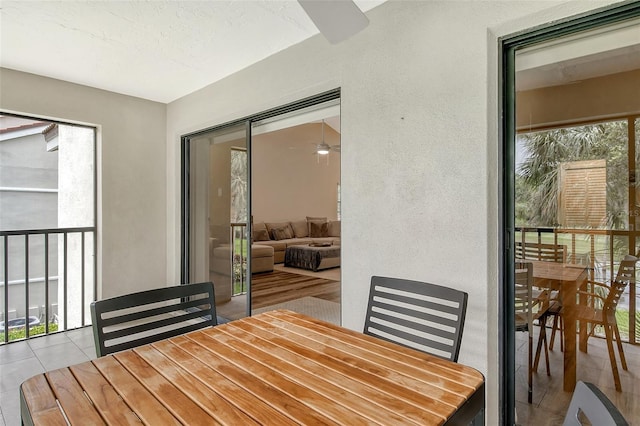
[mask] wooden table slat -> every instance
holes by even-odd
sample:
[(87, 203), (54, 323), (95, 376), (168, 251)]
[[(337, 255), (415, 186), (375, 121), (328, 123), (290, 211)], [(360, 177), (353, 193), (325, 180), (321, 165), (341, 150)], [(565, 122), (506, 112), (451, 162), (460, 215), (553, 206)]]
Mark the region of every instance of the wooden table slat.
[(69, 367), (75, 378), (85, 391), (88, 397), (102, 416), (106, 423), (111, 424), (129, 424), (139, 422), (138, 418), (124, 402), (91, 362), (87, 362)]
[(408, 348), (371, 336), (308, 317), (301, 317), (290, 311), (279, 310), (266, 313), (265, 317), (277, 318), (282, 321), (276, 322), (269, 321), (270, 324), (289, 328), (289, 324), (301, 326), (310, 331), (314, 331), (318, 334), (332, 337), (352, 346), (366, 346), (367, 350), (383, 356), (395, 357), (397, 362), (401, 362), (413, 368), (424, 371), (423, 366), (435, 366), (445, 377), (449, 371), (456, 383), (465, 383), (472, 388), (476, 388), (478, 380), (484, 378), (479, 372), (462, 364), (456, 363), (416, 350)]
[(155, 366), (148, 363), (138, 355), (137, 350), (114, 353), (114, 357), (161, 403), (166, 407), (170, 407), (169, 410), (182, 424), (218, 424), (212, 417), (186, 395), (179, 391), (170, 380), (159, 374)]
[[(231, 327), (225, 327), (225, 333), (233, 338), (227, 343), (233, 344), (235, 348), (244, 352), (281, 372), (289, 378), (324, 395), (329, 398), (341, 401), (353, 411), (370, 420), (384, 425), (405, 423), (408, 419), (418, 424), (433, 423), (443, 419), (438, 416), (416, 410), (408, 404), (399, 404), (398, 399), (381, 392), (377, 389), (351, 378), (338, 373), (306, 358), (300, 356), (256, 335), (243, 334), (244, 328)], [(371, 404), (375, 405), (380, 408), (372, 411)]]
[[(232, 364), (239, 370), (250, 372), (252, 376), (251, 382), (261, 381), (267, 386), (278, 390), (286, 395), (290, 399), (295, 399), (306, 406), (305, 416), (314, 413), (327, 419), (331, 419), (336, 424), (340, 423), (345, 410), (340, 410), (333, 401), (307, 387), (300, 387), (290, 380), (257, 362), (243, 353), (221, 344), (218, 340), (210, 338), (206, 333), (197, 333), (190, 336), (195, 342), (225, 359), (227, 365)], [(351, 424), (367, 424), (354, 413), (349, 418)], [(268, 402), (275, 401), (273, 393), (262, 394), (263, 399)]]
[(56, 399), (44, 375), (38, 375), (22, 383), (20, 388), (21, 396), (21, 404), (25, 404), (31, 415), (32, 419), (35, 424), (52, 425), (50, 426), (63, 425), (68, 425), (62, 413), (59, 409)]
[(73, 376), (71, 372), (68, 368), (64, 368), (44, 373), (59, 402), (64, 408), (66, 416), (71, 424), (86, 425), (103, 425), (104, 421)]
[(451, 409), (462, 405), (466, 398), (461, 395), (425, 382), (421, 382), (410, 377), (397, 373), (393, 367), (383, 366), (353, 355), (347, 351), (334, 348), (304, 337), (300, 335), (287, 335), (287, 339), (275, 334), (269, 338), (274, 343), (297, 353), (303, 358), (311, 358), (319, 354), (323, 357), (322, 362), (323, 366), (332, 369), (337, 372), (351, 377), (390, 395), (414, 405), (422, 410), (427, 410), (441, 417), (446, 418)]
[(251, 424), (304, 425), (433, 425), (466, 424), (484, 411), (485, 388), (483, 375), (471, 368), (289, 311), (280, 310), (261, 314), (123, 351), (88, 362), (38, 375), (24, 382), (20, 387), (21, 408), (24, 424), (50, 425), (65, 424), (65, 412), (72, 424), (146, 424), (153, 425), (202, 424), (247, 425)]
[[(185, 368), (196, 377), (199, 382), (209, 390), (224, 399), (223, 406), (215, 407), (222, 410), (222, 407), (233, 406), (253, 419), (258, 423), (262, 424), (297, 425), (298, 423), (248, 393), (242, 388), (213, 369), (207, 364), (190, 356), (183, 348), (177, 346), (174, 341), (161, 341), (153, 344), (154, 347), (170, 359), (181, 360), (180, 365)], [(196, 344), (186, 340), (183, 345)]]
[(180, 425), (179, 421), (141, 384), (112, 356), (107, 356), (96, 359), (92, 362), (114, 389), (127, 403), (136, 414), (145, 424), (154, 425)]
[(310, 409), (298, 399), (298, 395), (292, 396), (269, 384), (255, 375), (253, 371), (247, 371), (230, 365), (227, 358), (208, 347), (200, 345), (193, 337), (197, 337), (202, 333), (192, 333), (187, 337), (181, 336), (170, 340), (200, 361), (205, 362), (208, 366), (252, 395), (270, 406), (274, 409), (288, 416), (300, 424), (337, 424), (337, 423)]
[[(404, 360), (404, 348), (398, 345), (384, 346), (375, 346), (368, 345), (366, 350), (346, 340), (339, 335), (333, 335), (325, 330), (299, 324), (293, 320), (288, 323), (288, 330), (296, 334), (286, 336), (292, 340), (297, 336), (301, 338), (310, 339), (317, 343), (310, 349), (314, 350), (320, 345), (349, 353), (358, 359), (384, 366), (387, 371), (401, 374), (413, 380), (421, 380), (430, 386), (434, 386), (462, 396), (467, 395), (470, 389), (475, 389), (480, 375), (473, 378), (454, 370), (440, 367), (441, 359), (422, 352), (423, 357), (416, 360), (412, 359), (410, 364)], [(271, 330), (275, 335), (279, 334), (278, 321), (272, 322), (266, 322), (262, 321), (256, 325), (263, 327), (267, 330)], [(436, 369), (428, 369), (428, 365), (437, 365)], [(372, 338), (383, 343), (389, 343), (376, 338)]]
[[(173, 360), (169, 359), (161, 352), (153, 346), (144, 346), (134, 350), (134, 352), (155, 369), (183, 395), (195, 403), (217, 421), (223, 424), (229, 424), (234, 425), (241, 424), (245, 425), (257, 423), (250, 418), (238, 412), (236, 407), (231, 406), (226, 400), (216, 393), (208, 391), (203, 385), (199, 384), (197, 376), (176, 363), (184, 362), (186, 353), (182, 352), (182, 355), (174, 353)], [(203, 417), (203, 422), (206, 422), (207, 418)]]

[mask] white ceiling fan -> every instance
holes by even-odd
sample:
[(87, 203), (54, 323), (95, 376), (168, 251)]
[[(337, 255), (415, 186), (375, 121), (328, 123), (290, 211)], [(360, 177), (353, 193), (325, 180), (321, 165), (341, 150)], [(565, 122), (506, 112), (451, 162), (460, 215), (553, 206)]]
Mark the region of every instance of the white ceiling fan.
[(369, 21), (365, 14), (360, 10), (353, 0), (298, 0), (299, 3), (320, 31), (330, 43), (335, 44), (347, 39), (362, 30), (368, 25)]
[(330, 145), (325, 142), (324, 130), (325, 128), (325, 122), (323, 118), (322, 123), (322, 140), (320, 144), (316, 144), (316, 149), (314, 154), (323, 155), (328, 155), (331, 151), (340, 153), (340, 145)]

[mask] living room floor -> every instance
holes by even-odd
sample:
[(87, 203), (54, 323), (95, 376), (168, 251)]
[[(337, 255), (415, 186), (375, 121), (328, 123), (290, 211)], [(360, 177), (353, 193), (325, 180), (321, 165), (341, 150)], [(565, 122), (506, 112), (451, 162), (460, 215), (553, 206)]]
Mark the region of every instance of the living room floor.
[[(339, 306), (340, 302), (340, 282), (341, 276), (339, 267), (316, 272), (295, 268), (285, 267), (281, 264), (275, 264), (273, 272), (258, 273), (253, 275), (252, 288), (253, 309), (259, 309), (289, 301), (311, 297), (335, 303)], [(246, 316), (246, 300), (245, 295), (232, 297), (229, 302), (221, 303), (216, 306), (217, 314), (222, 317), (233, 320)]]
[(301, 275), (313, 276), (314, 277), (327, 279), (340, 282), (341, 278), (341, 268), (335, 268), (327, 269), (315, 272), (299, 268), (287, 267), (282, 264), (274, 264), (274, 270), (293, 273)]

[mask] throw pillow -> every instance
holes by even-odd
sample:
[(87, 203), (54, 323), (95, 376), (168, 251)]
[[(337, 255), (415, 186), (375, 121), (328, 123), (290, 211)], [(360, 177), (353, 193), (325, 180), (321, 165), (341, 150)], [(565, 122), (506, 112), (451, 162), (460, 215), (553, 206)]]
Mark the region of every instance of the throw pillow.
[(302, 221), (294, 221), (290, 223), (294, 233), (295, 238), (303, 238), (308, 237), (309, 233), (308, 226), (307, 222), (304, 220), (300, 220)]
[(327, 217), (313, 217), (307, 216), (306, 218), (307, 220), (308, 234), (311, 238), (311, 224), (312, 222), (321, 223), (326, 223), (327, 221)]
[(276, 223), (270, 222), (266, 222), (265, 224), (266, 228), (268, 231), (271, 238), (275, 240), (273, 236), (273, 230), (277, 228), (289, 228), (290, 230), (290, 234), (293, 235), (293, 230), (290, 229), (290, 225), (289, 222), (280, 222)]
[(328, 236), (333, 237), (339, 237), (341, 236), (340, 231), (341, 231), (340, 226), (340, 221), (330, 221), (328, 227)]
[(314, 221), (327, 222), (327, 217), (311, 217), (307, 216), (306, 218), (308, 223), (309, 222)]
[(281, 240), (293, 238), (289, 227), (285, 227), (281, 228), (276, 228), (272, 229), (272, 235), (274, 240)]
[(268, 232), (265, 227), (265, 229), (260, 229), (254, 230), (253, 235), (253, 241), (268, 241), (270, 240)]
[(314, 238), (317, 237), (327, 237), (328, 235), (328, 223), (326, 222), (309, 222), (310, 226), (310, 237)]

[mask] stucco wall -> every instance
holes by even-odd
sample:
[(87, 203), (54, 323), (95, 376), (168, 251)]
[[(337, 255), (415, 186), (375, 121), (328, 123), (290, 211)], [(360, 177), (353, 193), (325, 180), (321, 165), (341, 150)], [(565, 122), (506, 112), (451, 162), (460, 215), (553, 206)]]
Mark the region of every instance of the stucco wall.
[(7, 111), (98, 126), (98, 180), (99, 254), (98, 275), (102, 298), (175, 282), (173, 276), (168, 282), (164, 265), (166, 258), (166, 161), (164, 140), (166, 140), (166, 105), (7, 69), (0, 69), (0, 108)]
[[(168, 163), (168, 229), (177, 229), (179, 218), (178, 210), (179, 136), (185, 132), (224, 122), (340, 86), (341, 90), (342, 151), (341, 158), (342, 206), (342, 317), (344, 326), (362, 330), (370, 277), (375, 274), (423, 280), (463, 289), (469, 293), (469, 304), (460, 360), (481, 370), (487, 377), (488, 424), (498, 424), (498, 246), (499, 189), (498, 110), (498, 37), (526, 29), (604, 5), (604, 2), (408, 2), (390, 1), (369, 12), (370, 24), (365, 31), (339, 45), (330, 45), (319, 35), (214, 84), (168, 105)], [(179, 239), (178, 233), (169, 234), (169, 276), (178, 273), (178, 252), (171, 250)]]

